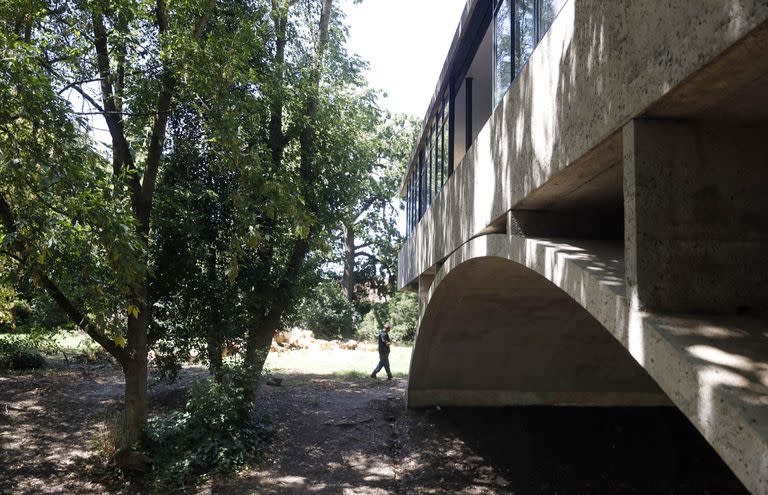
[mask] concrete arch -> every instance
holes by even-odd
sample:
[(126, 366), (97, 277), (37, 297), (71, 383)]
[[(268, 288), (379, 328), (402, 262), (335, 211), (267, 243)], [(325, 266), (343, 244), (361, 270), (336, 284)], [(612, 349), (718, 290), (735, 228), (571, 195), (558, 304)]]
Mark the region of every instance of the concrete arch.
[[(669, 399), (629, 353), (579, 301), (552, 281), (559, 274), (536, 261), (537, 256), (524, 255), (527, 240), (515, 236), (489, 235), (472, 240), (448, 258), (439, 270), (427, 294), (412, 357), (408, 393), (408, 404), (413, 407), (432, 405), (647, 405), (670, 404)], [(579, 284), (580, 295), (587, 289)]]
[[(438, 269), (432, 282), (420, 279), (422, 316), (414, 347), (407, 393), (409, 406), (416, 407), (435, 404), (458, 405), (568, 404), (653, 404), (657, 385), (674, 405), (680, 409), (720, 455), (751, 492), (768, 494), (768, 407), (768, 376), (763, 359), (768, 350), (764, 321), (752, 317), (660, 314), (638, 310), (634, 293), (626, 291), (624, 249), (620, 242), (523, 238), (517, 235), (491, 234), (468, 241), (451, 254)], [(474, 267), (485, 271), (485, 280), (509, 280), (517, 272), (530, 281), (545, 279), (550, 285), (546, 293), (554, 299), (553, 290), (566, 293), (582, 312), (579, 321), (588, 321), (582, 316), (584, 311), (620, 344), (653, 380), (625, 381), (638, 387), (621, 394), (602, 388), (576, 394), (554, 389), (546, 394), (487, 384), (512, 373), (513, 362), (508, 355), (499, 358), (499, 349), (473, 357), (487, 369), (479, 377), (493, 380), (483, 383), (463, 381), (473, 373), (461, 359), (467, 359), (479, 349), (460, 345), (446, 346), (445, 358), (438, 358), (441, 344), (450, 343), (440, 325), (461, 323), (459, 312), (466, 301), (448, 297), (451, 288), (468, 291), (460, 286)], [(521, 362), (541, 366), (532, 350)], [(450, 315), (438, 319), (442, 310)], [(593, 373), (592, 378), (601, 378), (601, 373)], [(488, 343), (502, 349), (504, 344)], [(665, 398), (657, 394), (660, 403)]]

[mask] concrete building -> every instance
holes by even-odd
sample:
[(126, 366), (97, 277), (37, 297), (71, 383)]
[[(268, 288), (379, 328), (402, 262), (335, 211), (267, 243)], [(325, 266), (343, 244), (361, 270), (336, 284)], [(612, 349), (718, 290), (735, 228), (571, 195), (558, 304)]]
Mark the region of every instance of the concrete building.
[(421, 314), (407, 390), (409, 405), (676, 405), (691, 421), (752, 493), (768, 494), (768, 0), (468, 0), (401, 189), (407, 205), (407, 238), (399, 257), (398, 287), (420, 292)]

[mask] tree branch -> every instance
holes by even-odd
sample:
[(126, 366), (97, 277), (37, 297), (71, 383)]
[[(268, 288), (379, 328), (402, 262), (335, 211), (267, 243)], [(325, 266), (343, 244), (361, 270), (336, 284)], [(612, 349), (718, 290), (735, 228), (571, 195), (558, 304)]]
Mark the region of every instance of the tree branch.
[(355, 254), (355, 257), (360, 256), (362, 256), (366, 257), (373, 262), (377, 264), (381, 264), (380, 260), (374, 255), (370, 253), (364, 252), (359, 252)]
[[(84, 331), (120, 362), (126, 358), (124, 350), (116, 345), (109, 337), (98, 331), (96, 327), (85, 314), (78, 310), (74, 304), (46, 274), (37, 265), (29, 263), (23, 255), (6, 252), (9, 256), (20, 264), (28, 266), (34, 275), (38, 277), (43, 287), (56, 304), (66, 313), (70, 320)], [(0, 194), (0, 221), (7, 233), (16, 233), (15, 220), (9, 203)]]
[(306, 190), (305, 195), (311, 208), (316, 208), (313, 197), (308, 190), (315, 180), (313, 168), (315, 142), (314, 127), (317, 114), (322, 68), (327, 41), (333, 0), (324, 0), (320, 17), (310, 84), (307, 97), (305, 113), (306, 121), (299, 136), (300, 148), (300, 175)]
[[(168, 116), (176, 83), (175, 75), (171, 67), (166, 67), (161, 78), (161, 86), (156, 105), (156, 112), (147, 153), (146, 165), (140, 193), (134, 194), (132, 199), (134, 210), (139, 221), (140, 234), (144, 236), (148, 235), (152, 198), (155, 187), (165, 139)], [(206, 10), (196, 20), (192, 36), (193, 40), (198, 40), (201, 36), (215, 6), (216, 0), (209, 0)], [(167, 22), (164, 0), (157, 0), (155, 9), (157, 26), (161, 36), (166, 32)]]
[[(94, 10), (92, 15), (97, 67), (100, 76), (103, 107), (102, 111), (109, 131), (112, 138), (113, 148), (113, 173), (118, 176), (121, 172), (124, 164), (131, 170), (135, 169), (134, 163), (125, 134), (121, 113), (117, 109), (111, 83), (111, 73), (109, 59), (109, 53), (107, 33), (101, 13)], [(131, 182), (132, 190), (136, 191), (141, 188), (137, 178)]]
[(87, 78), (89, 79), (84, 79), (71, 82), (67, 84), (56, 92), (59, 96), (66, 91), (80, 85), (85, 83), (96, 82), (100, 82), (102, 78)]
[(361, 204), (359, 209), (355, 211), (354, 222), (357, 222), (361, 215), (363, 215), (372, 205), (377, 199), (377, 196), (371, 196), (362, 204)]

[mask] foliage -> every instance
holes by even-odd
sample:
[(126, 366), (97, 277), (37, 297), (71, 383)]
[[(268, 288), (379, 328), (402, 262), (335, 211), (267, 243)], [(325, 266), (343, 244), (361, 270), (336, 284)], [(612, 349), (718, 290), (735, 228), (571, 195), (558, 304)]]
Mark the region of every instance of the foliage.
[[(247, 70), (234, 69), (228, 90), (211, 97), (193, 94), (186, 98), (170, 121), (171, 145), (159, 177), (157, 211), (153, 240), (155, 277), (150, 292), (154, 318), (149, 333), (163, 369), (171, 374), (192, 351), (204, 356), (215, 370), (222, 347), (233, 348), (252, 357), (268, 344), (285, 316), (317, 281), (317, 260), (330, 250), (334, 230), (352, 198), (352, 191), (371, 171), (369, 129), (375, 129), (381, 116), (375, 102), (376, 94), (367, 89), (360, 73), (363, 64), (344, 50), (346, 32), (340, 10), (330, 8), (330, 18), (325, 18), (318, 7), (330, 6), (332, 2), (298, 2), (274, 1), (268, 15), (256, 16), (252, 24), (263, 43), (242, 44)], [(348, 308), (335, 307), (329, 334), (351, 334), (353, 321)], [(243, 15), (221, 19), (222, 25), (240, 25)], [(328, 23), (328, 38), (321, 44), (324, 18)], [(258, 361), (247, 359), (258, 370)]]
[(354, 334), (357, 315), (353, 304), (347, 300), (341, 291), (337, 281), (325, 281), (315, 286), (303, 300), (296, 310), (291, 323), (313, 331), (317, 338), (332, 339), (338, 339), (351, 338)]
[(419, 315), (419, 306), (418, 295), (413, 292), (401, 292), (395, 294), (389, 302), (389, 320), (392, 327), (391, 332), (393, 339), (399, 342), (412, 342), (415, 337)]
[[(223, 346), (242, 352), (253, 374), (264, 364), (262, 355), (285, 313), (312, 284), (318, 257), (329, 252), (338, 225), (356, 199), (356, 185), (364, 182), (375, 169), (381, 113), (362, 76), (363, 62), (346, 52), (343, 15), (332, 0), (297, 2), (290, 0), (176, 0), (170, 3), (129, 0), (66, 1), (62, 0), (11, 0), (0, 3), (0, 258), (0, 300), (3, 322), (19, 297), (30, 304), (33, 325), (52, 327), (64, 315), (114, 357), (126, 373), (123, 446), (130, 446), (138, 439), (148, 411), (146, 388), (148, 352), (153, 347), (163, 368), (171, 373), (194, 351), (206, 350), (210, 360), (219, 360)], [(338, 332), (351, 332), (349, 308), (337, 307)]]
[(357, 333), (357, 338), (361, 340), (374, 340), (385, 323), (391, 324), (390, 336), (394, 342), (403, 343), (412, 343), (415, 336), (419, 315), (418, 296), (411, 292), (400, 292), (394, 294), (387, 302), (372, 303), (370, 309), (364, 316)]
[(414, 144), (419, 126), (417, 121), (404, 115), (386, 116), (376, 127), (372, 128), (368, 137), (369, 153), (363, 158), (371, 161), (371, 172), (350, 191), (350, 200), (342, 218), (341, 233), (333, 261), (343, 266), (342, 283), (349, 299), (361, 303), (373, 291), (382, 296), (394, 293), (398, 250), (403, 238), (397, 226), (398, 215), (403, 209), (402, 201), (397, 198), (401, 179)]
[[(105, 193), (112, 188), (106, 162), (93, 148), (81, 120), (72, 113), (70, 103), (57, 93), (57, 85), (41, 60), (51, 57), (52, 41), (41, 32), (28, 41), (5, 30), (0, 32), (0, 74), (7, 83), (0, 86), (0, 178), (0, 261), (14, 276), (18, 284), (29, 287), (29, 294), (44, 288), (52, 276), (59, 284), (59, 290), (82, 302), (81, 311), (94, 316), (103, 333), (113, 337), (121, 335), (119, 324), (111, 317), (122, 304), (120, 297), (136, 283), (137, 275), (131, 262), (135, 257), (135, 239), (126, 234), (131, 225), (128, 203)], [(11, 2), (5, 6), (11, 10), (22, 2)], [(45, 21), (33, 18), (35, 23)]]
[(4, 368), (20, 370), (45, 368), (46, 361), (39, 349), (41, 344), (37, 341), (23, 336), (7, 336), (4, 338), (0, 339), (0, 368)]
[(355, 338), (360, 341), (375, 341), (377, 336), (387, 319), (386, 315), (388, 307), (387, 303), (372, 303), (369, 310), (364, 316), (356, 332)]
[(147, 427), (148, 439), (145, 449), (153, 464), (153, 474), (162, 485), (182, 485), (198, 476), (208, 473), (226, 473), (245, 465), (262, 451), (269, 437), (269, 430), (264, 417), (255, 413), (247, 392), (246, 383), (253, 378), (241, 363), (223, 363), (221, 381), (210, 378), (197, 381), (191, 387), (185, 409), (165, 416), (150, 419)]

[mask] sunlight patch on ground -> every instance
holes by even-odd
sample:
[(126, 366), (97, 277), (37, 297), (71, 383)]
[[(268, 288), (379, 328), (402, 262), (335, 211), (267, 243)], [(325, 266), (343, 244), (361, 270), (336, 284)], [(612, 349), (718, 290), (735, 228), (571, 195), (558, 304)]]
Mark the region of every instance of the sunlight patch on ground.
[[(365, 344), (362, 348), (355, 350), (294, 350), (270, 353), (266, 363), (267, 368), (273, 372), (317, 374), (322, 375), (333, 375), (367, 377), (378, 363), (378, 354), (374, 345)], [(391, 369), (394, 375), (400, 377), (407, 376), (410, 362), (411, 352), (411, 346), (393, 346), (390, 356)], [(386, 373), (382, 370), (378, 376), (386, 378)]]

